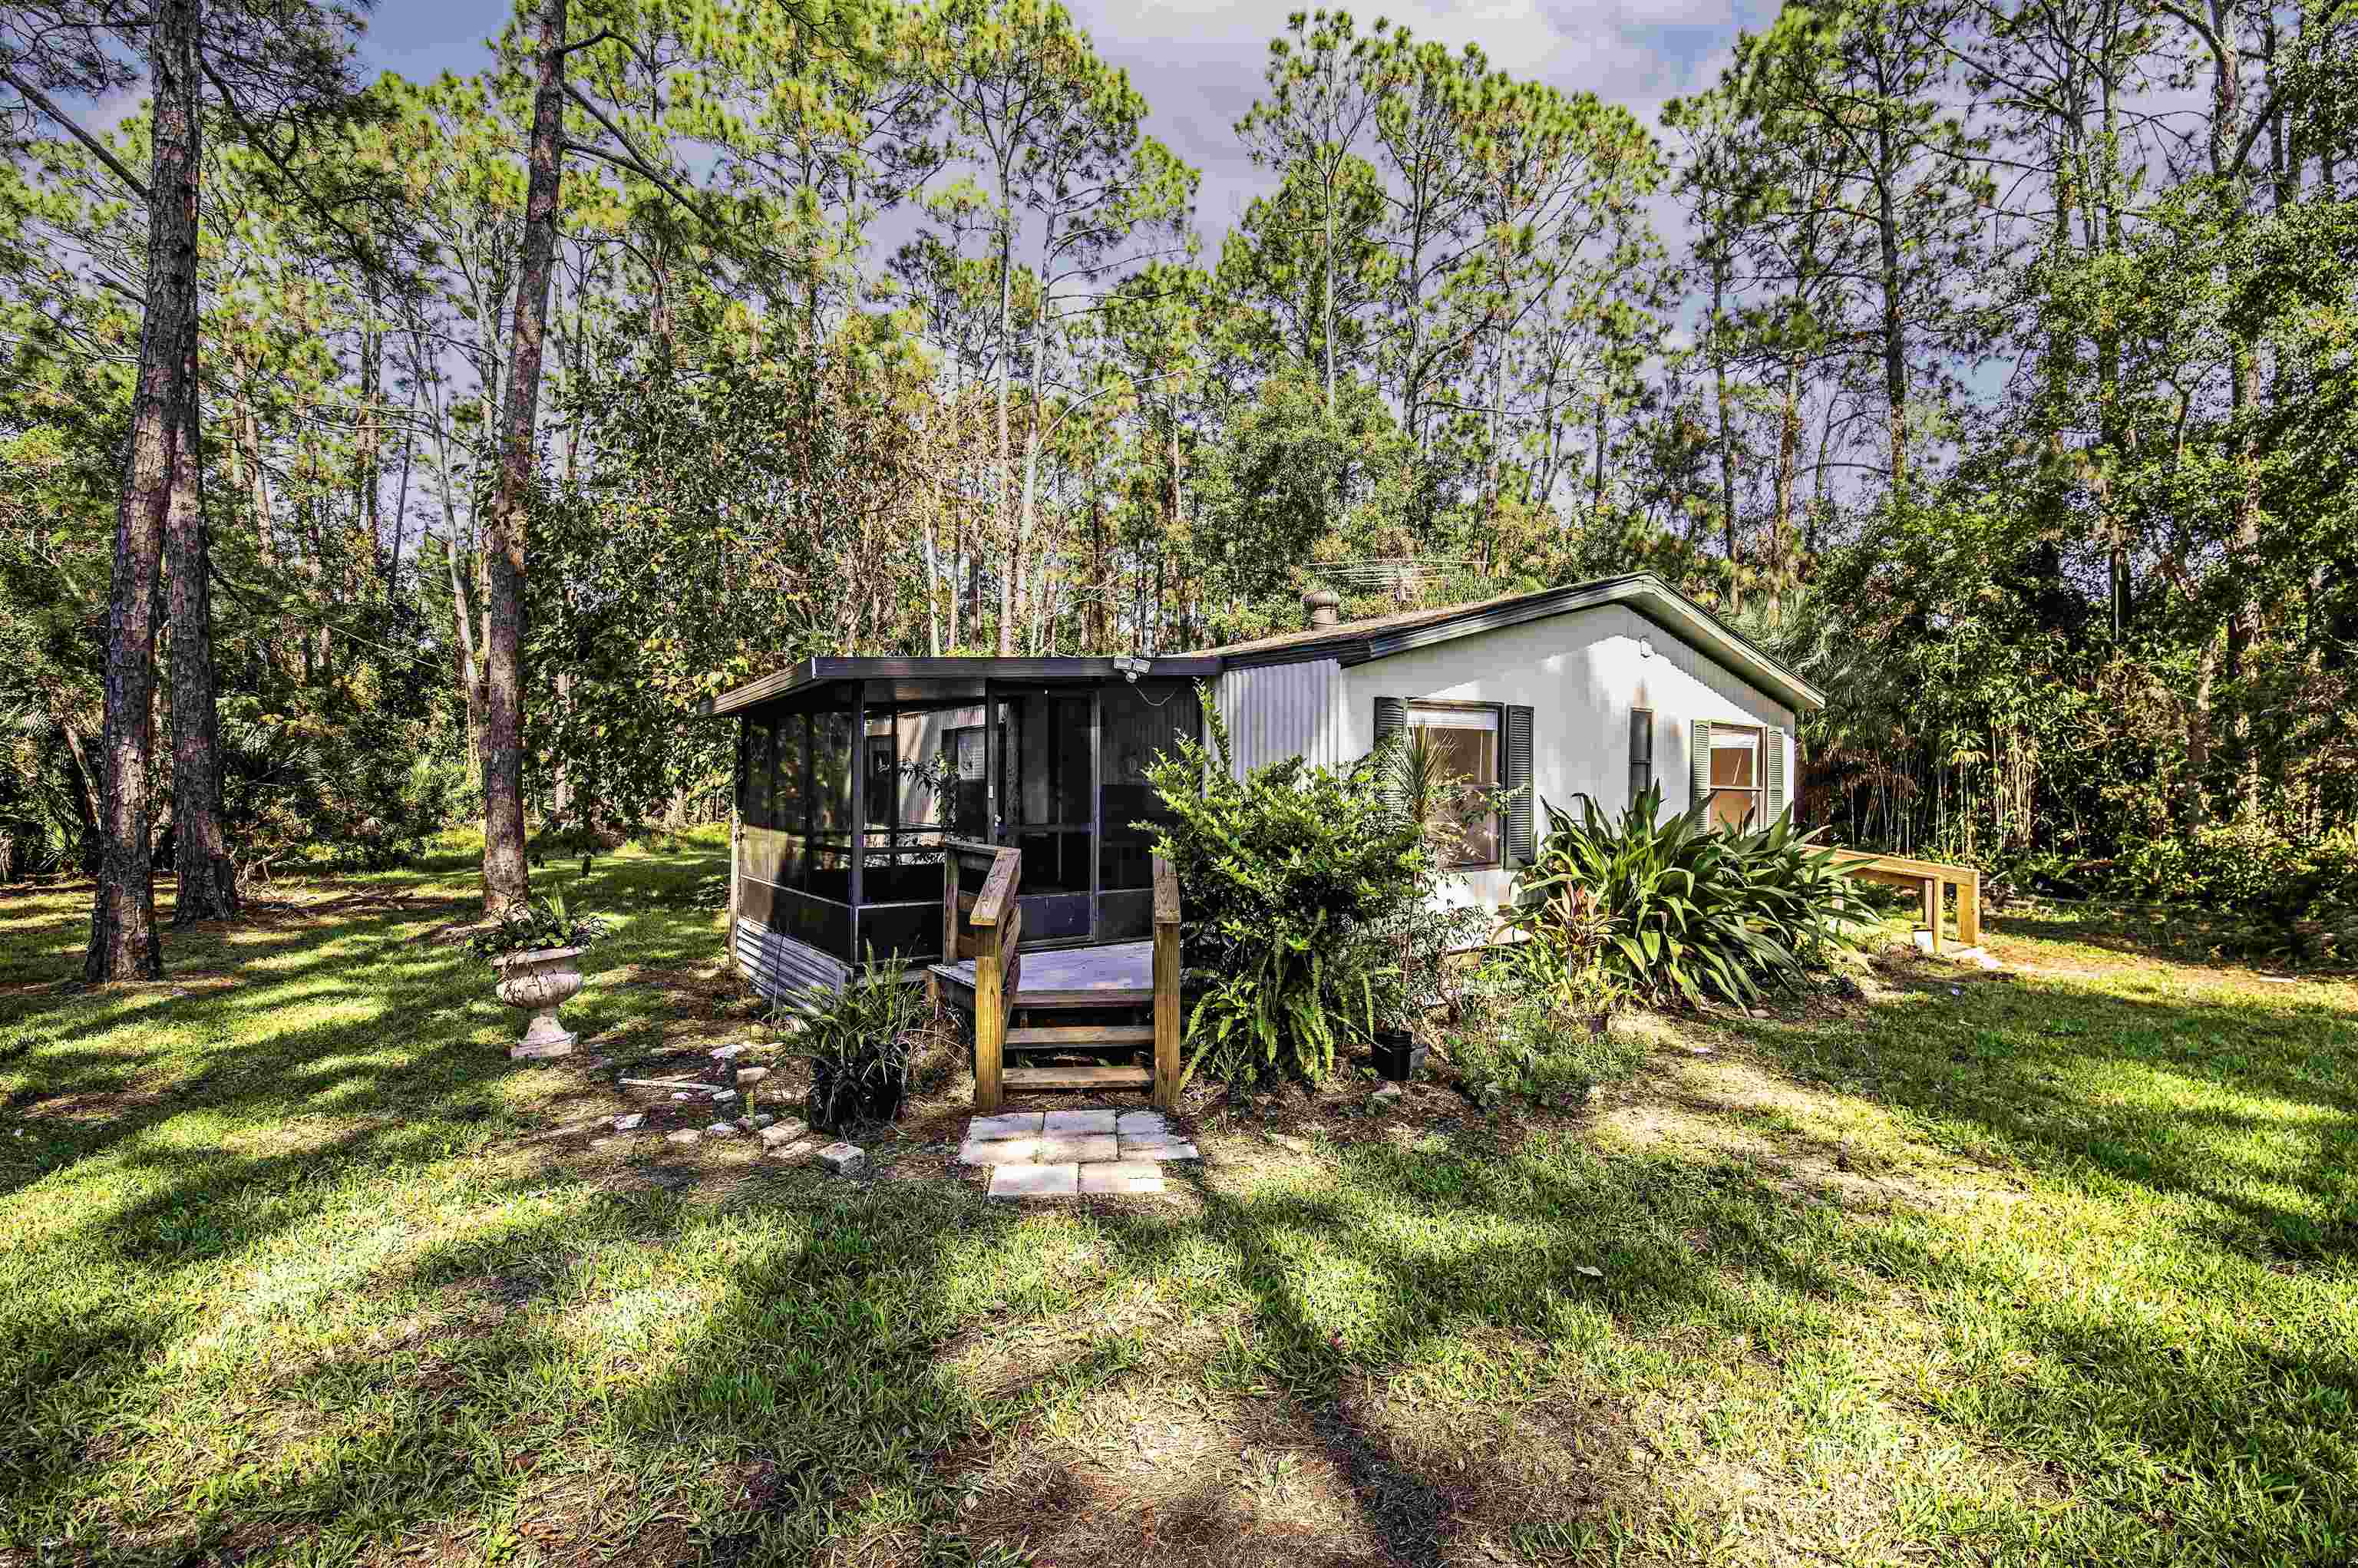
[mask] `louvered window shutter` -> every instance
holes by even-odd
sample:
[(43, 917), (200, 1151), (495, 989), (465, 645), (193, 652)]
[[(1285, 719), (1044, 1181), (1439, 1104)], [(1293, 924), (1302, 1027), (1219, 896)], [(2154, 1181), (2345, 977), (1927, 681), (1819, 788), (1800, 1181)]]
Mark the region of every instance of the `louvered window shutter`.
[(1711, 788), (1711, 744), (1712, 724), (1704, 719), (1693, 722), (1690, 759), (1691, 775), (1691, 806), (1702, 804), (1708, 800)]
[(1506, 788), (1516, 791), (1507, 808), (1505, 827), (1505, 864), (1510, 869), (1530, 866), (1536, 857), (1533, 749), (1533, 708), (1510, 705), (1504, 709), (1504, 742), (1501, 783)]
[[(1375, 700), (1374, 736), (1377, 748), (1380, 749), (1388, 743), (1404, 741), (1407, 725), (1407, 706), (1404, 699), (1391, 697), (1377, 697)], [(1387, 785), (1386, 793), (1395, 805), (1404, 806), (1404, 799), (1395, 783)]]
[(1764, 826), (1775, 823), (1786, 809), (1786, 758), (1787, 734), (1782, 729), (1770, 728), (1764, 730), (1768, 753), (1765, 762), (1766, 799)]

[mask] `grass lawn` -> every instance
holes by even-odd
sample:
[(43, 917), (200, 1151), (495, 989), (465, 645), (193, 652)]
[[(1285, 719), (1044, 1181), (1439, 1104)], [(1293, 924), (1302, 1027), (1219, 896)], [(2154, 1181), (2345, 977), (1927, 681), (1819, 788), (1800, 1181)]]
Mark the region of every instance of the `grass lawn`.
[(87, 889), (0, 890), (0, 1563), (228, 1563), (1298, 1564), (1303, 1563), (2358, 1563), (2358, 1001), (2348, 980), (2284, 983), (2155, 951), (2135, 924), (2051, 915), (1992, 922), (2004, 975), (1892, 958), (1865, 1001), (1782, 1017), (1646, 1021), (1646, 1065), (1579, 1114), (1484, 1116), (1446, 1087), (1419, 1086), (1389, 1115), (1274, 1114), (1191, 1101), (1208, 1162), (1171, 1198), (994, 1206), (949, 1162), (959, 1081), (872, 1145), (884, 1173), (856, 1184), (726, 1143), (566, 1132), (630, 1105), (592, 1057), (627, 1064), (745, 1036), (744, 1011), (718, 966), (722, 848), (606, 858), (572, 894), (628, 914), (568, 1014), (586, 1048), (568, 1064), (511, 1065), (502, 1047), (521, 1027), (449, 929), (473, 917), (467, 865), (280, 887), (248, 922), (168, 939), (167, 982), (96, 990), (77, 983)]

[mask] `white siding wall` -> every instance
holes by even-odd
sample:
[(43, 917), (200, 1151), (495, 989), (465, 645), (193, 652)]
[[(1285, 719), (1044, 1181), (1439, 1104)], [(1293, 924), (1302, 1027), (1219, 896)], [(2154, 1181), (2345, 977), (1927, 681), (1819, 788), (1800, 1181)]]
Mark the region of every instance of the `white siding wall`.
[(1367, 743), (1347, 747), (1338, 733), (1344, 683), (1339, 665), (1331, 658), (1227, 671), (1220, 678), (1216, 696), (1218, 710), (1230, 733), (1233, 759), (1238, 773), (1296, 754), (1314, 764), (1333, 766), (1364, 752)]
[[(1600, 606), (1454, 640), (1340, 670), (1328, 664), (1332, 707), (1321, 737), (1333, 757), (1353, 758), (1371, 747), (1376, 697), (1528, 704), (1534, 708), (1533, 766), (1536, 800), (1571, 808), (1578, 793), (1593, 795), (1602, 808), (1617, 810), (1628, 802), (1629, 712), (1650, 707), (1655, 714), (1655, 771), (1668, 809), (1690, 805), (1689, 753), (1694, 719), (1779, 727), (1786, 731), (1788, 791), (1796, 780), (1791, 711), (1625, 605)], [(1465, 900), (1495, 905), (1510, 896), (1511, 872), (1466, 872), (1458, 878)], [(1305, 666), (1282, 665), (1224, 676), (1223, 707), (1229, 709), (1228, 682), (1246, 676), (1256, 684), (1238, 689), (1246, 703), (1257, 702), (1262, 679)], [(1641, 640), (1651, 640), (1652, 657), (1640, 655)]]

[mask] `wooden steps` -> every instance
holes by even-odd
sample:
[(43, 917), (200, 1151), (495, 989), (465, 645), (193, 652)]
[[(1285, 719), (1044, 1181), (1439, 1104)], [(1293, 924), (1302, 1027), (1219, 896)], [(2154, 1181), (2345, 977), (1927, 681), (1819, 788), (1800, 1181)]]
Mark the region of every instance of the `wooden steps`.
[(1150, 1066), (1066, 1066), (1002, 1068), (1001, 1082), (1008, 1092), (1044, 1089), (1072, 1089), (1152, 1088), (1154, 1076)]
[[(1130, 1024), (1011, 1028), (1005, 1032), (1005, 1045), (1010, 1049), (1041, 1049), (1107, 1047), (1152, 1047), (1155, 1042), (1152, 1024)], [(1030, 1004), (1019, 999), (1019, 1007)]]
[[(1020, 853), (1013, 848), (952, 839), (944, 841), (944, 961), (926, 967), (933, 996), (971, 1021), (977, 1110), (995, 1113), (1008, 1091), (1140, 1089), (1166, 1111), (1175, 1104), (1181, 1075), (1181, 908), (1176, 874), (1162, 857), (1154, 857), (1152, 940), (1022, 951)], [(1025, 1053), (1149, 1056), (1150, 1065), (1010, 1066), (1008, 1058)]]
[(1096, 989), (1075, 990), (1046, 990), (1025, 988), (1018, 992), (1014, 1005), (1026, 1009), (1076, 1009), (1152, 1004), (1154, 991), (1150, 988)]

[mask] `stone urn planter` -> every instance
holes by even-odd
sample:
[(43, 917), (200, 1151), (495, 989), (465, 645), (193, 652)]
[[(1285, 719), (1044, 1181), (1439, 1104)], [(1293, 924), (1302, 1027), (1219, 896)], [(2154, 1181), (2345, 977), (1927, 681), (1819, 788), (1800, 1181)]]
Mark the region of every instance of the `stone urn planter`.
[(509, 1048), (513, 1059), (547, 1059), (570, 1054), (579, 1037), (562, 1025), (557, 1009), (579, 994), (586, 982), (577, 961), (584, 949), (579, 946), (514, 952), (492, 959), (502, 977), (494, 989), (499, 1000), (510, 1006), (533, 1011), (530, 1026), (523, 1038)]

